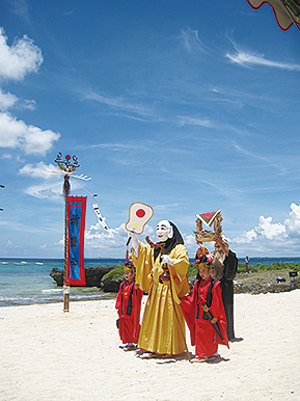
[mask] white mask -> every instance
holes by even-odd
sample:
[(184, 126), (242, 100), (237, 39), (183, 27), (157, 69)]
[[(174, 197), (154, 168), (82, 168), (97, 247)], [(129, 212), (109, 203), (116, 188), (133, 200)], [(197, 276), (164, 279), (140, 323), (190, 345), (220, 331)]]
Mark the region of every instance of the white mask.
[(173, 236), (173, 229), (169, 221), (167, 220), (161, 220), (157, 225), (156, 233), (157, 237), (157, 240), (160, 242), (166, 242), (168, 238), (172, 238)]

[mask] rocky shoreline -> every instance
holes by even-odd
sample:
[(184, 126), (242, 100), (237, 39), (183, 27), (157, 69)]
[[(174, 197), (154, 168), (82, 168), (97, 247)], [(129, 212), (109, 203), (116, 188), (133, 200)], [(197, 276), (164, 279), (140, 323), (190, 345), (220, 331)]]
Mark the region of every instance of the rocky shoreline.
[[(85, 287), (98, 287), (100, 288), (102, 281), (103, 276), (112, 270), (120, 266), (118, 265), (111, 266), (107, 265), (101, 265), (97, 266), (87, 266), (85, 269), (85, 277), (86, 283)], [(56, 283), (59, 286), (63, 286), (63, 269), (53, 268), (50, 274), (49, 274)]]
[[(300, 289), (300, 278), (295, 273), (295, 277), (290, 277), (290, 270), (286, 269), (271, 271), (270, 270), (248, 273), (238, 272), (234, 281), (234, 293), (241, 293), (256, 294), (265, 293), (274, 293), (287, 292), (296, 289)], [(112, 266), (106, 265), (102, 265), (98, 266), (88, 266), (85, 268), (86, 282), (86, 287), (98, 287), (100, 291), (107, 293), (114, 293), (118, 292), (120, 284), (123, 280), (122, 265), (116, 265)], [(63, 270), (55, 268), (51, 271), (50, 275), (59, 287), (63, 285)], [(196, 278), (197, 277), (193, 276), (189, 278), (190, 288), (193, 288)]]

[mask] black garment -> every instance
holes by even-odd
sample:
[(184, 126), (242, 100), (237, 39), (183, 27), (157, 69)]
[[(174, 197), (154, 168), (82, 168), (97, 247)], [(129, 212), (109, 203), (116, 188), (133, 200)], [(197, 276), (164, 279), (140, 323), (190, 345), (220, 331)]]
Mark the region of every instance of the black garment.
[(233, 280), (236, 276), (238, 264), (238, 260), (236, 254), (229, 249), (229, 255), (225, 257), (223, 264), (223, 275), (221, 279), (222, 298), (224, 306), (227, 323), (227, 333), (229, 341), (235, 339), (234, 328), (234, 316), (233, 309), (234, 299)]

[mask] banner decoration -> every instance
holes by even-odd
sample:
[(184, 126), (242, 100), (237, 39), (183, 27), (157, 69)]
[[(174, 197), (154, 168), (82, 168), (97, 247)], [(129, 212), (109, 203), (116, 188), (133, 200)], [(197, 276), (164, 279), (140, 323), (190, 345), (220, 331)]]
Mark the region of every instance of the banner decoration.
[(94, 210), (96, 215), (97, 215), (99, 222), (106, 231), (113, 237), (113, 233), (111, 231), (108, 227), (105, 220), (106, 220), (106, 218), (102, 216), (98, 203), (94, 204), (92, 204), (92, 206)]
[(85, 227), (86, 205), (86, 197), (76, 196), (67, 196), (67, 216), (68, 238), (68, 264), (66, 284), (69, 285), (85, 285), (84, 255), (84, 239)]
[(134, 232), (137, 234), (141, 234), (143, 233), (145, 224), (151, 219), (154, 213), (153, 208), (145, 204), (139, 202), (135, 202), (130, 206), (129, 215), (129, 219), (125, 226), (125, 229), (130, 232)]

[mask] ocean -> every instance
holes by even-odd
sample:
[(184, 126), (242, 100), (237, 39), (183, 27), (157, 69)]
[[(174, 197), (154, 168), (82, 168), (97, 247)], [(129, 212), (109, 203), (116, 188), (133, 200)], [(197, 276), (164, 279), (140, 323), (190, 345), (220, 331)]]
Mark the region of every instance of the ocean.
[[(50, 276), (52, 269), (55, 268), (63, 269), (63, 260), (59, 259), (6, 259), (2, 258), (0, 261), (0, 307), (9, 306), (63, 302), (63, 292), (62, 287), (58, 287), (55, 282)], [(71, 287), (70, 294), (70, 302), (75, 301), (105, 299), (111, 297), (111, 295), (100, 291), (98, 287)], [(84, 266), (107, 265), (112, 266), (117, 263), (124, 263), (126, 260), (118, 259), (87, 259)]]
[[(58, 287), (53, 279), (49, 275), (54, 267), (63, 269), (63, 260), (59, 259), (6, 259), (2, 258), (0, 261), (0, 307), (7, 306), (38, 304), (58, 302), (63, 302), (63, 294), (62, 287)], [(74, 301), (97, 300), (110, 298), (111, 294), (101, 292), (98, 288), (94, 287), (90, 288), (82, 287), (71, 287), (70, 294), (70, 302)], [(300, 258), (251, 258), (251, 266), (258, 263), (265, 264), (270, 264), (274, 262), (287, 263), (300, 263)], [(125, 263), (125, 259), (85, 259), (85, 266), (106, 265), (112, 266), (115, 264)], [(239, 262), (244, 263), (244, 259), (239, 259)]]

